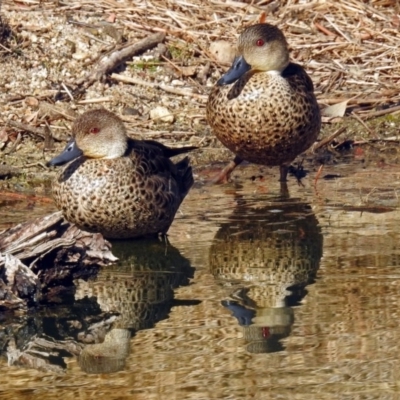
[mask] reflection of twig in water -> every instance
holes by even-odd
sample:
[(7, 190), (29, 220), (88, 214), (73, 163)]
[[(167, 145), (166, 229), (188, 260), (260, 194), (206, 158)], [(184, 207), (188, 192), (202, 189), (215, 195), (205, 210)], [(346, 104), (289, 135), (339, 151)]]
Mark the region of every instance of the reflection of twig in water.
[(169, 245), (167, 234), (162, 234), (164, 235), (160, 235), (160, 237), (159, 237), (162, 242), (164, 242), (165, 246), (165, 251), (164, 255), (166, 256), (168, 252), (167, 253), (168, 247), (168, 243)]
[(375, 186), (367, 195), (364, 203), (364, 201), (363, 201), (361, 193), (361, 188), (360, 191), (360, 196), (361, 204), (368, 204), (368, 200), (370, 195), (376, 191), (377, 189)]
[(316, 190), (316, 188), (317, 182), (320, 177), (321, 176), (324, 165), (322, 164), (321, 164), (317, 172), (316, 176), (314, 180), (314, 186)]

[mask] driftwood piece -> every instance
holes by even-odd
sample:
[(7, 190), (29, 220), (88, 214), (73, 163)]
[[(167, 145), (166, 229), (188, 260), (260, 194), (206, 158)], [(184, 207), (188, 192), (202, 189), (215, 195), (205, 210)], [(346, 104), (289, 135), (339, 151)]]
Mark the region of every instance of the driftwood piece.
[(49, 363), (48, 359), (49, 359), (51, 355), (54, 359), (55, 355), (54, 352), (43, 352), (39, 355), (37, 351), (33, 354), (28, 351), (22, 351), (17, 348), (15, 340), (11, 340), (8, 344), (7, 351), (8, 364), (15, 366), (24, 366), (25, 368), (29, 368), (39, 370), (45, 372), (50, 372), (59, 374), (64, 373), (64, 369), (60, 365), (54, 364)]
[(25, 308), (26, 306), (25, 302), (12, 292), (7, 284), (1, 279), (0, 280), (0, 309), (11, 310), (16, 309)]
[(152, 34), (136, 43), (131, 43), (121, 48), (118, 48), (102, 57), (93, 71), (83, 78), (79, 79), (76, 83), (77, 87), (83, 86), (83, 89), (86, 89), (106, 74), (112, 71), (124, 62), (139, 53), (143, 52), (156, 46), (165, 39), (165, 34), (160, 32), (158, 33)]
[(41, 300), (41, 284), (39, 278), (26, 266), (17, 258), (9, 254), (5, 254), (0, 256), (0, 260), (4, 262), (4, 269), (5, 279), (12, 291), (12, 293), (18, 295), (22, 299), (32, 299), (35, 303)]
[[(34, 314), (24, 318), (13, 317), (3, 321), (0, 325), (0, 355), (7, 358), (9, 366), (28, 368), (60, 374), (65, 373), (67, 369), (65, 358), (79, 356), (85, 347), (104, 340), (117, 317), (114, 313), (100, 312), (96, 300), (92, 298), (76, 302), (70, 307), (57, 307), (36, 309)], [(52, 328), (50, 332), (47, 328), (50, 324)]]
[(94, 234), (83, 231), (65, 221), (59, 211), (50, 215), (27, 222), (8, 229), (0, 233), (0, 309), (24, 308), (42, 302), (61, 302), (62, 297), (73, 294), (75, 289), (72, 281), (77, 278), (86, 278), (96, 273), (100, 266), (109, 264), (117, 260), (111, 252), (111, 244), (100, 234)]
[[(19, 255), (20, 260), (21, 259), (27, 258), (31, 252), (30, 248), (35, 245), (49, 240), (54, 237), (56, 233), (56, 229), (60, 226), (63, 221), (62, 214), (61, 212), (57, 212), (44, 217), (36, 219), (33, 224), (32, 221), (20, 224), (0, 232), (0, 252), (3, 252), (15, 255)], [(18, 254), (22, 252), (29, 253), (25, 256)]]

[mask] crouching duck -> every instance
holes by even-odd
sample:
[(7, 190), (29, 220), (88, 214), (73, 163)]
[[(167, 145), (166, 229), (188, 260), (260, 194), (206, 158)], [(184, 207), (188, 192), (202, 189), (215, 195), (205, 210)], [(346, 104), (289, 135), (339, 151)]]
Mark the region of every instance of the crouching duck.
[(170, 157), (192, 150), (196, 147), (188, 147), (173, 149), (151, 140), (135, 140), (128, 137), (123, 122), (117, 115), (104, 109), (98, 109), (86, 112), (76, 119), (72, 129), (72, 137), (62, 153), (48, 162), (48, 166), (66, 165), (58, 174), (52, 184), (52, 188), (56, 206), (61, 210), (68, 221), (75, 224), (82, 230), (101, 233), (104, 237), (112, 239), (132, 238), (166, 234), (180, 205), (193, 184), (193, 175), (187, 156), (177, 163), (171, 162)]

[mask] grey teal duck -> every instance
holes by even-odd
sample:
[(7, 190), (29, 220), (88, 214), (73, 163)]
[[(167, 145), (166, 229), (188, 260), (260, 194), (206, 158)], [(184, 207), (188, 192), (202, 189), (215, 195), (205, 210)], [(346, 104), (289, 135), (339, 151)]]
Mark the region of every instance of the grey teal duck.
[(233, 161), (227, 165), (215, 181), (219, 183), (226, 182), (234, 168), (244, 160), (254, 163), (269, 166), (280, 166), (280, 181), (286, 181), (289, 166), (296, 156), (308, 149), (318, 137), (321, 124), (320, 110), (315, 96), (311, 79), (300, 65), (290, 62), (287, 42), (282, 32), (273, 25), (262, 23), (248, 27), (239, 37), (236, 56), (231, 67), (212, 89), (207, 105), (207, 120), (216, 136), (222, 143), (236, 155)]
[(65, 218), (83, 230), (102, 233), (104, 237), (113, 239), (130, 238), (161, 234), (166, 234), (180, 205), (193, 184), (192, 170), (187, 157), (175, 164), (168, 158), (189, 151), (196, 147), (188, 147), (173, 149), (151, 140), (135, 140), (128, 137), (122, 120), (113, 113), (102, 108), (83, 113), (75, 122), (72, 129), (72, 138), (62, 153), (50, 161), (48, 165), (61, 165), (68, 163), (61, 171), (53, 182), (52, 188), (56, 205), (63, 213)]

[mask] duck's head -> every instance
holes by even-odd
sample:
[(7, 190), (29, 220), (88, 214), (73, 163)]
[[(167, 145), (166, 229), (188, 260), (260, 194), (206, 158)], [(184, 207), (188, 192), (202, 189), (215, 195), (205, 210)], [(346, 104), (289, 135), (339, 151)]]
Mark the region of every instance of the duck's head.
[(61, 154), (52, 159), (47, 163), (49, 166), (62, 165), (78, 157), (83, 154), (86, 158), (105, 159), (113, 159), (123, 156), (128, 146), (128, 139), (125, 127), (120, 118), (113, 113), (104, 109), (97, 109), (86, 112), (77, 118), (72, 128), (72, 137)]
[(289, 65), (289, 53), (286, 40), (281, 30), (275, 26), (265, 23), (261, 23), (249, 27), (245, 29), (238, 39), (237, 54), (230, 69), (223, 75), (217, 83), (220, 86), (233, 83), (248, 71), (259, 72), (272, 72), (280, 73)]

